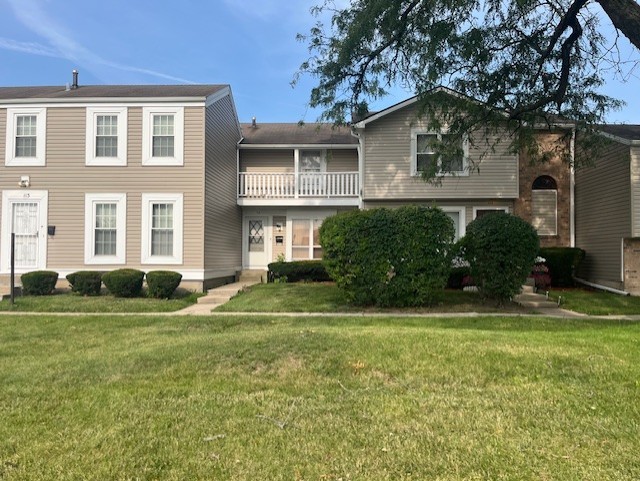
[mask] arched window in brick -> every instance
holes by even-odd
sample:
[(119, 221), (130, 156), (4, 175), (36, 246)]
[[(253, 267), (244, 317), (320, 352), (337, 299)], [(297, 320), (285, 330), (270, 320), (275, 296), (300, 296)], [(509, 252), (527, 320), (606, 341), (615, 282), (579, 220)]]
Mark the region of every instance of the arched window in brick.
[(557, 184), (554, 178), (547, 175), (543, 175), (536, 178), (532, 185), (531, 218), (531, 222), (541, 236), (557, 235)]

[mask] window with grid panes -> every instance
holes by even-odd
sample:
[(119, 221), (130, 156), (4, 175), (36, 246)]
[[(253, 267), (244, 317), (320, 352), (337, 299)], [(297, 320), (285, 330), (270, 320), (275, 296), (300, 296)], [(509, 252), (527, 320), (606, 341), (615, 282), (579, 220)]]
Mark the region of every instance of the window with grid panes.
[(94, 244), (94, 256), (115, 256), (117, 249), (117, 203), (95, 203), (95, 221)]
[(153, 115), (152, 150), (152, 157), (174, 157), (174, 114), (157, 114)]
[(96, 148), (95, 157), (118, 157), (118, 115), (98, 115), (96, 118)]
[(173, 256), (173, 239), (174, 235), (173, 224), (173, 203), (153, 203), (152, 207), (151, 232), (151, 256)]
[(37, 133), (37, 115), (18, 115), (16, 120), (15, 157), (26, 157), (31, 158), (36, 157)]

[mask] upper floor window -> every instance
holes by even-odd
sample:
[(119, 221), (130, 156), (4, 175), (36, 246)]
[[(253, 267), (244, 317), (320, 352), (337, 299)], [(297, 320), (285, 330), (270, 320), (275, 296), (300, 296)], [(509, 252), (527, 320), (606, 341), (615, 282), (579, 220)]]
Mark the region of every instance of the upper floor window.
[(320, 173), (326, 171), (326, 156), (324, 150), (301, 150), (299, 154), (299, 171), (302, 173)]
[(117, 108), (102, 107), (98, 108), (87, 108), (87, 120), (86, 165), (115, 166), (127, 165), (127, 108)]
[(143, 144), (142, 161), (143, 165), (183, 165), (184, 125), (184, 107), (148, 107), (143, 109)]
[(462, 140), (456, 138), (453, 134), (442, 133), (413, 131), (411, 140), (412, 152), (412, 175), (420, 175), (423, 173), (428, 173), (438, 175), (468, 175), (467, 163), (468, 159), (468, 141), (466, 138)]
[(7, 108), (7, 115), (6, 142), (5, 165), (10, 166), (45, 166), (46, 133), (46, 109), (42, 108)]

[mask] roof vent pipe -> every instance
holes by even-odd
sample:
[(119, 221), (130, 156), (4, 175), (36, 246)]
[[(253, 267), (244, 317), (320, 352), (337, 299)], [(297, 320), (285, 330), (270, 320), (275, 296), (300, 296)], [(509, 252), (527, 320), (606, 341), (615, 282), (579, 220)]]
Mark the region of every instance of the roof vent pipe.
[(75, 68), (72, 72), (73, 77), (73, 81), (71, 87), (73, 89), (77, 89), (78, 87), (78, 72)]
[(256, 119), (255, 115), (253, 118), (252, 116), (252, 127), (255, 128), (257, 127)]

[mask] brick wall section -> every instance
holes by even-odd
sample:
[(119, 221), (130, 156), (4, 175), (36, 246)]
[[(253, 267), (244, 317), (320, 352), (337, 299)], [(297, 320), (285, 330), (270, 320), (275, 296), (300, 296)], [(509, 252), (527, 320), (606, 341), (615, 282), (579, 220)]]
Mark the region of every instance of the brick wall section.
[[(557, 196), (557, 236), (540, 236), (541, 247), (570, 246), (571, 241), (570, 224), (570, 167), (557, 157), (544, 164), (538, 163), (532, 165), (527, 153), (521, 152), (519, 158), (519, 197), (514, 204), (514, 213), (528, 222), (531, 222), (531, 208), (532, 188), (533, 180), (542, 175), (549, 175), (555, 179), (558, 187)], [(555, 144), (555, 140), (561, 137), (563, 133), (548, 133), (538, 134), (539, 142), (543, 145), (551, 146)], [(570, 147), (567, 141), (567, 149)]]
[(624, 272), (624, 290), (634, 295), (640, 295), (640, 238), (626, 238), (623, 240)]

